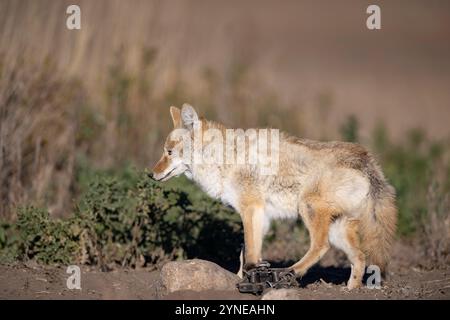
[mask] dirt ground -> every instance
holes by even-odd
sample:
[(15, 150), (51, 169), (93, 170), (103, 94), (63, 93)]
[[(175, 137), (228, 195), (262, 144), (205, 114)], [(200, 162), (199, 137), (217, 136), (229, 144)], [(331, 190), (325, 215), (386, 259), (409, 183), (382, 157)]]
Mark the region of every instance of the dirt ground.
[[(33, 263), (17, 263), (9, 265), (0, 265), (0, 299), (157, 299), (157, 285), (159, 277), (159, 271), (147, 269), (136, 270), (128, 269), (120, 269), (108, 272), (103, 272), (96, 268), (88, 267), (81, 267), (81, 290), (69, 290), (66, 285), (67, 278), (71, 275), (65, 273), (66, 268), (58, 267), (43, 266)], [(350, 271), (348, 267), (340, 267), (327, 263), (326, 259), (319, 265), (311, 269), (306, 276), (299, 281), (298, 296), (303, 299), (450, 299), (450, 266), (442, 267), (438, 269), (426, 270), (414, 265), (414, 255), (413, 248), (396, 244), (390, 270), (390, 278), (383, 285), (381, 289), (370, 289), (366, 287), (348, 292), (345, 288), (344, 282), (348, 277)], [(163, 299), (258, 299), (259, 297), (227, 291), (206, 291), (202, 292), (185, 291), (173, 293)]]

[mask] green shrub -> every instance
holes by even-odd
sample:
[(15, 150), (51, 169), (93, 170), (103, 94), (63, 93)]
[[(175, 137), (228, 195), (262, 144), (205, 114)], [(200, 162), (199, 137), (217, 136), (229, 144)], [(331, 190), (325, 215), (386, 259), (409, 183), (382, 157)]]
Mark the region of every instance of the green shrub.
[(96, 174), (92, 180), (88, 185), (87, 192), (83, 195), (78, 203), (75, 215), (75, 219), (78, 223), (82, 232), (81, 244), (82, 248), (82, 263), (97, 264), (104, 266), (113, 263), (127, 264), (125, 261), (128, 249), (128, 243), (131, 238), (130, 234), (133, 222), (136, 218), (135, 211), (135, 199), (128, 185), (129, 181), (125, 179), (119, 179), (104, 173), (102, 174)]
[(20, 256), (25, 259), (34, 259), (42, 263), (67, 264), (77, 260), (79, 249), (79, 230), (73, 219), (61, 220), (56, 220), (50, 219), (49, 214), (46, 210), (33, 207), (23, 207), (18, 210), (18, 218), (17, 227), (20, 233)]
[(342, 137), (345, 141), (352, 142), (358, 142), (359, 140), (358, 134), (359, 128), (359, 124), (357, 119), (356, 116), (352, 115), (347, 118), (347, 119), (344, 123), (340, 128), (340, 132)]
[[(135, 267), (157, 264), (170, 259), (192, 258), (197, 257), (211, 260), (227, 267), (237, 267), (239, 253), (242, 240), (240, 219), (235, 212), (210, 199), (184, 179), (177, 179), (175, 188), (169, 184), (161, 184), (151, 180), (145, 172), (138, 173), (128, 170), (118, 176), (107, 172), (97, 173), (88, 184), (87, 190), (78, 201), (75, 212), (70, 218), (62, 220), (50, 218), (46, 210), (33, 207), (19, 208), (17, 225), (2, 225), (0, 232), (0, 249), (9, 248), (1, 251), (3, 257), (12, 256), (24, 259), (33, 259), (44, 264), (65, 264), (72, 263), (95, 264), (107, 269), (118, 265)], [(19, 236), (13, 249), (5, 231), (16, 227), (15, 232)]]
[(16, 225), (5, 221), (0, 221), (0, 262), (12, 262), (18, 258), (20, 249), (19, 248), (20, 240), (18, 234)]

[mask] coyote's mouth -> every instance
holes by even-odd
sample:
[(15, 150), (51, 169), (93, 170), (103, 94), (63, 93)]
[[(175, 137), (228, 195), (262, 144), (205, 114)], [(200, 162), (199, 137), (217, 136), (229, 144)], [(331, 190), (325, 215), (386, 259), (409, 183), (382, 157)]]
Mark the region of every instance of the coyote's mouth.
[(161, 178), (159, 179), (154, 179), (158, 181), (163, 181), (167, 180), (167, 179), (170, 175), (172, 173), (175, 171), (176, 167), (175, 167), (171, 170)]

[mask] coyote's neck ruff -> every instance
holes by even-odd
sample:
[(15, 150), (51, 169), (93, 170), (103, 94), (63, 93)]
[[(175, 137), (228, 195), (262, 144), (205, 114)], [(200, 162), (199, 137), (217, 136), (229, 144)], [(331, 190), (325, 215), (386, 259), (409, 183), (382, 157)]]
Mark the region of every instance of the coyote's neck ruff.
[(192, 107), (185, 104), (181, 110), (174, 107), (169, 108), (175, 128), (166, 140), (163, 155), (153, 169), (153, 177), (157, 180), (164, 181), (183, 173), (201, 186), (204, 191), (236, 209), (241, 216), (244, 228), (245, 252), (245, 267), (249, 268), (260, 261), (263, 238), (272, 218), (294, 218), (301, 217), (310, 234), (311, 242), (310, 249), (300, 261), (292, 266), (297, 275), (302, 275), (324, 255), (331, 245), (345, 252), (352, 265), (352, 272), (348, 284), (351, 289), (361, 285), (366, 263), (378, 265), (382, 270), (386, 266), (391, 242), (395, 232), (397, 216), (394, 189), (388, 184), (374, 158), (361, 146), (353, 143), (335, 142), (324, 143), (291, 137), (283, 133), (272, 135), (261, 135), (259, 131), (237, 135), (245, 144), (229, 144), (238, 140), (227, 138), (230, 131), (218, 123), (200, 119)]

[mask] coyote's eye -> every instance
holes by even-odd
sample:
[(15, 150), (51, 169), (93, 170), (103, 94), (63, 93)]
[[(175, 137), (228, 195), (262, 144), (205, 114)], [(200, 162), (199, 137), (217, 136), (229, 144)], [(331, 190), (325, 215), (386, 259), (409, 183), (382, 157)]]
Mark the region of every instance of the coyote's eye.
[(167, 150), (167, 152), (169, 156), (172, 155), (172, 150)]

